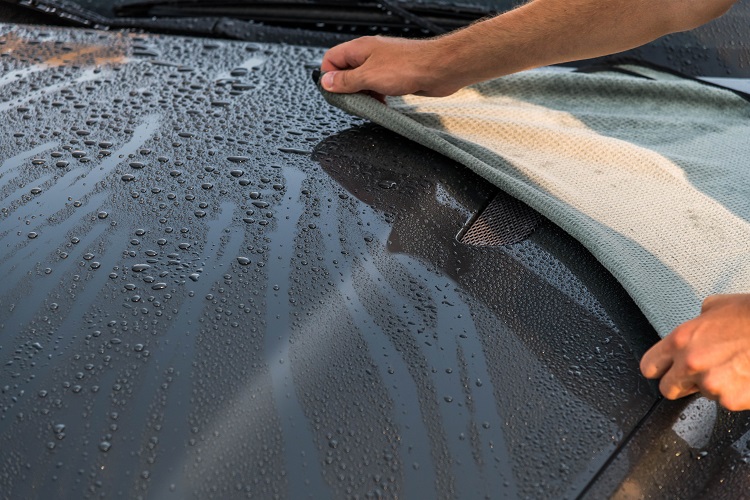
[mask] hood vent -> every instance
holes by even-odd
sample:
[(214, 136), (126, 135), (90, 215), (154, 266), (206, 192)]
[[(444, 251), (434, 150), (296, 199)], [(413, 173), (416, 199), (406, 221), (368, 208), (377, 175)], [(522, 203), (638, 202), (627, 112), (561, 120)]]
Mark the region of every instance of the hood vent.
[(518, 243), (528, 238), (542, 221), (542, 216), (520, 201), (503, 192), (499, 192), (481, 212), (471, 220), (467, 224), (458, 235), (458, 239), (461, 243), (478, 246), (500, 246)]

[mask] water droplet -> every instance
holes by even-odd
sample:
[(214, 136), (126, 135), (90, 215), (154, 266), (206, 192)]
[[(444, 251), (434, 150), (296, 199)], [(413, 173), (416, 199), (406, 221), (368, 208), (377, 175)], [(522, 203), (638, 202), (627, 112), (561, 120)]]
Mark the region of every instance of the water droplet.
[(244, 156), (228, 156), (227, 160), (234, 163), (242, 163), (247, 161), (251, 158)]
[(394, 181), (390, 180), (380, 180), (382, 181), (378, 182), (378, 186), (383, 189), (392, 189), (396, 187), (397, 185), (398, 184)]
[(137, 169), (141, 169), (145, 167), (145, 166), (143, 163), (139, 162), (132, 162), (128, 164), (132, 168)]
[(230, 171), (230, 175), (236, 178), (239, 177), (241, 177), (244, 173), (244, 171), (240, 169), (234, 169)]
[(27, 236), (28, 236), (29, 239), (34, 239), (38, 237), (38, 233), (31, 231), (33, 232), (29, 232)]
[(239, 264), (245, 266), (250, 264), (251, 262), (251, 260), (249, 258), (245, 257), (237, 257), (237, 260)]
[(111, 447), (111, 443), (108, 441), (101, 441), (98, 446), (101, 452), (107, 452)]
[(100, 211), (97, 215), (98, 218), (101, 219), (106, 219), (108, 216), (109, 215), (108, 212), (104, 211)]
[(63, 168), (67, 167), (69, 164), (69, 162), (60, 160), (62, 161), (57, 161), (55, 165), (57, 166), (55, 167)]
[(126, 182), (129, 182), (135, 179), (135, 176), (131, 174), (124, 174), (120, 179)]
[(132, 271), (137, 272), (142, 272), (150, 268), (151, 266), (147, 264), (136, 264), (131, 267)]

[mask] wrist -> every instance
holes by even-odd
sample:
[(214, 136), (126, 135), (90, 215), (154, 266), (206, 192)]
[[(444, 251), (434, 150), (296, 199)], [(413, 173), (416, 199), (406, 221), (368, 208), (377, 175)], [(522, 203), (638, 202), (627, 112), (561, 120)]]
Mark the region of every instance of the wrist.
[(448, 95), (479, 80), (474, 77), (476, 70), (471, 63), (476, 60), (476, 54), (472, 57), (470, 47), (465, 47), (462, 40), (456, 36), (456, 32), (447, 35), (424, 41), (425, 45), (420, 55), (420, 76), (423, 88), (433, 90), (435, 95)]

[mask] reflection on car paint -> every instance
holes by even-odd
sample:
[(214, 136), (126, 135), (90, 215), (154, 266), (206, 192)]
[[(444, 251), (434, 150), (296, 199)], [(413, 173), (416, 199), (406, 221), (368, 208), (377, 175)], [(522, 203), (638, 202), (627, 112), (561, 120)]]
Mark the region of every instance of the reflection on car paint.
[(0, 34), (4, 85), (0, 86), (0, 242), (0, 357), (3, 363), (0, 387), (0, 489), (14, 497), (100, 496), (211, 497), (397, 496), (443, 498), (463, 495), (574, 496), (586, 486), (656, 401), (655, 389), (638, 375), (637, 358), (655, 337), (624, 293), (581, 247), (546, 222), (527, 241), (507, 248), (471, 248), (456, 241), (457, 230), (495, 193), (492, 188), (445, 158), (328, 107), (310, 83), (305, 63), (321, 59), (322, 49), (173, 37), (3, 25)]

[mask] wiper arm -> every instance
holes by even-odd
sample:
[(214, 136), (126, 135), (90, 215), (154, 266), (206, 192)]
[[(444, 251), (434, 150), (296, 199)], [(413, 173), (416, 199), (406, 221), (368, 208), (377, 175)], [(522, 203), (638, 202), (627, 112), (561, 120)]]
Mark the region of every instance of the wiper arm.
[(432, 33), (435, 35), (439, 35), (448, 31), (425, 18), (412, 13), (393, 2), (389, 0), (380, 0), (380, 4), (399, 16), (406, 21), (411, 22)]
[(13, 4), (39, 12), (43, 14), (52, 16), (69, 21), (74, 24), (97, 29), (107, 29), (110, 23), (107, 18), (82, 7), (72, 2), (65, 0), (2, 0), (2, 2)]
[(278, 1), (260, 0), (138, 0), (114, 5), (113, 9), (117, 16), (138, 17), (225, 17), (252, 21), (272, 25), (334, 31), (344, 32), (348, 31), (373, 32), (395, 29), (408, 30), (414, 28), (421, 31), (418, 36), (438, 35), (463, 26), (493, 13), (487, 9), (449, 5), (443, 6), (418, 3), (412, 4), (397, 3), (393, 0), (361, 0), (356, 2), (337, 0), (282, 0)]

